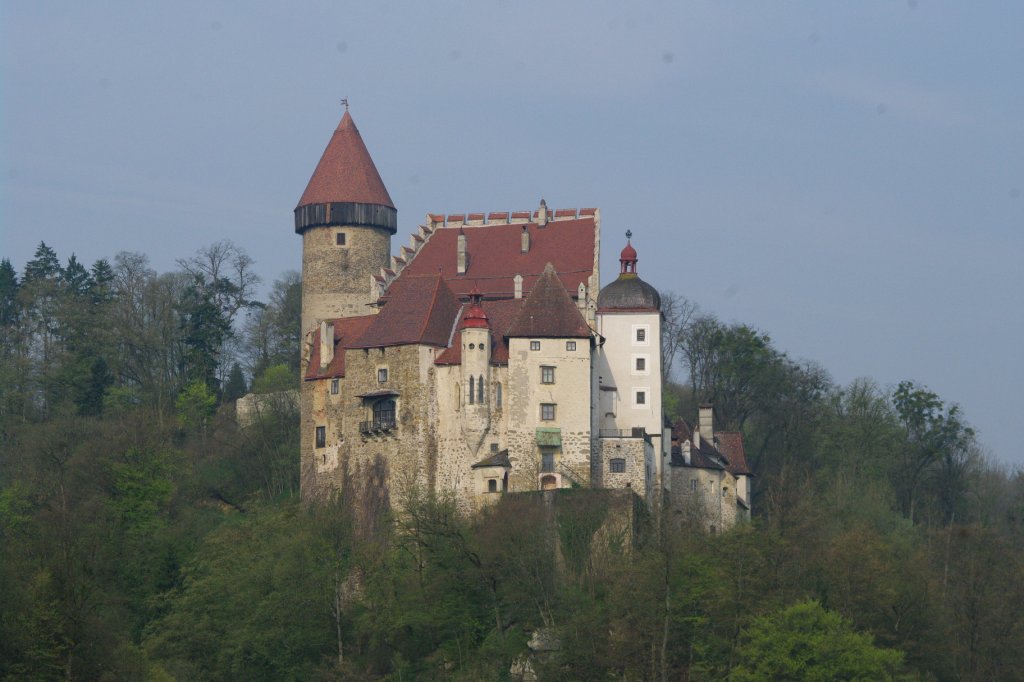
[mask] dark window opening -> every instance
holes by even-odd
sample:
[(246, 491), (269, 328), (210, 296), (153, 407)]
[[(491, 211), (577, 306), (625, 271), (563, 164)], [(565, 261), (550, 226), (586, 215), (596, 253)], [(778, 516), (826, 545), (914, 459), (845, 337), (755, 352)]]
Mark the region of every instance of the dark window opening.
[(388, 368), (379, 368), (377, 371), (377, 379), (379, 383), (387, 382), (388, 378)]
[(341, 246), (346, 246), (346, 235), (343, 231), (336, 234), (336, 245)]
[(498, 492), (497, 481), (496, 479), (488, 479), (488, 493), (494, 493)]
[(646, 329), (641, 328), (636, 330), (636, 338), (637, 342), (646, 342)]
[(315, 448), (321, 448), (325, 447), (326, 443), (326, 426), (317, 426), (315, 429)]
[(646, 371), (646, 365), (645, 358), (636, 358), (636, 371)]
[(530, 350), (533, 351), (539, 351), (540, 349), (540, 341), (538, 340), (534, 340), (530, 341)]
[(621, 458), (614, 458), (610, 460), (610, 473), (625, 473), (626, 467), (625, 459)]
[(332, 395), (337, 395), (339, 392), (339, 379), (332, 379), (330, 391)]
[(576, 342), (574, 341), (567, 341), (566, 344), (566, 350), (569, 351), (576, 351)]
[(541, 383), (546, 384), (551, 384), (555, 383), (555, 367), (549, 366), (541, 366)]
[(636, 394), (636, 402), (638, 405), (642, 405), (646, 404), (646, 393), (643, 391), (638, 391)]
[(468, 382), (468, 404), (472, 405), (475, 401), (475, 388), (474, 377), (471, 375)]
[(540, 405), (541, 409), (541, 419), (545, 421), (550, 421), (555, 419), (555, 404), (548, 403), (544, 403)]
[(541, 471), (544, 473), (550, 473), (555, 471), (555, 456), (554, 452), (542, 452)]
[(484, 380), (482, 376), (479, 376), (477, 382), (477, 402), (480, 404), (484, 404)]

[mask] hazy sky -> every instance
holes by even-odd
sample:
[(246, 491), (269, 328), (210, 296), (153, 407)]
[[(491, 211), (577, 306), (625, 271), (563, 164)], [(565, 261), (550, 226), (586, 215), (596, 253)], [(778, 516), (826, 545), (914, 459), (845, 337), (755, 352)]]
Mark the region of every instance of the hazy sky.
[(641, 276), (662, 290), (676, 290), (723, 319), (754, 324), (794, 357), (819, 362), (841, 383), (866, 375), (886, 386), (911, 378), (961, 406), (992, 453), (1006, 462), (1024, 463), (1020, 432), (1024, 365), (1024, 3), (1018, 2), (556, 2), (426, 2), (196, 3), (4, 2), (1, 7), (2, 81), (0, 252), (20, 270), (40, 240), (87, 262), (125, 250), (146, 252), (160, 271), (204, 244), (227, 238), (246, 247), (267, 282), (300, 264), (300, 239), (293, 231), (292, 211), (349, 98), (352, 113), (399, 211), (398, 249), (427, 212), (527, 210), (544, 197), (552, 208), (594, 206), (602, 208), (604, 282), (613, 278), (625, 230), (633, 230)]

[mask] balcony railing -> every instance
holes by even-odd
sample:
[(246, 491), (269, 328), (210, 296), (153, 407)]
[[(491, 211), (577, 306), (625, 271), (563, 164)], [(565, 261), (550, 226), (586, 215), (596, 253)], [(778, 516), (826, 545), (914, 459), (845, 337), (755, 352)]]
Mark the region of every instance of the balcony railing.
[(360, 422), (360, 433), (364, 435), (376, 435), (390, 433), (395, 429), (396, 423), (394, 419), (380, 419)]

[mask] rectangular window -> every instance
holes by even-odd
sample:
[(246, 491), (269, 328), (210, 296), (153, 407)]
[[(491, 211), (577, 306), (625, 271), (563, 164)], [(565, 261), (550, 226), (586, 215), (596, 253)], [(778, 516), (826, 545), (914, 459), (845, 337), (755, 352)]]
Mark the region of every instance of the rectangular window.
[(574, 341), (567, 341), (566, 344), (566, 351), (576, 351), (576, 342)]
[(546, 384), (551, 384), (555, 383), (555, 367), (551, 366), (541, 366), (541, 383)]
[(541, 469), (542, 473), (553, 473), (555, 469), (555, 456), (554, 452), (542, 452), (542, 456)]
[(346, 246), (346, 234), (343, 232), (338, 232), (336, 235), (336, 245), (341, 246)]
[(330, 393), (333, 395), (337, 395), (339, 392), (339, 379), (336, 378), (331, 381)]
[(497, 483), (497, 479), (488, 479), (488, 493), (496, 493), (498, 490)]
[(696, 492), (698, 487), (698, 483), (697, 479), (691, 479), (690, 484), (690, 488), (692, 492)]
[(646, 405), (646, 391), (636, 391), (636, 405)]
[(538, 340), (531, 340), (530, 343), (530, 350), (533, 351), (539, 351), (540, 349), (540, 341)]
[(646, 342), (646, 328), (638, 328), (636, 331), (636, 342), (641, 343)]
[(610, 473), (625, 473), (626, 468), (625, 459), (621, 458), (614, 458), (610, 460)]
[(646, 371), (646, 359), (642, 357), (635, 358), (635, 367), (636, 371), (641, 372)]
[(388, 368), (379, 368), (377, 371), (377, 379), (379, 383), (385, 383), (388, 379)]
[(541, 407), (541, 420), (547, 421), (551, 421), (555, 419), (555, 404), (549, 403), (542, 403), (540, 407)]
[(326, 443), (326, 426), (317, 426), (315, 429), (315, 448), (321, 448), (325, 447)]

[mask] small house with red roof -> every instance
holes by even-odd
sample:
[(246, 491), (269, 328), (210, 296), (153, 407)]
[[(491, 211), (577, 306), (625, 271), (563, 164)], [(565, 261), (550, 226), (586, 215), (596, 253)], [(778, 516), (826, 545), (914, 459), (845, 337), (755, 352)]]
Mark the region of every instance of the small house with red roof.
[(671, 485), (671, 430), (664, 427), (661, 404), (660, 295), (637, 275), (638, 255), (628, 233), (617, 279), (602, 289), (599, 274), (601, 216), (596, 208), (550, 210), (543, 199), (536, 210), (430, 214), (395, 254), (390, 240), (397, 230), (397, 211), (351, 116), (346, 110), (295, 209), (295, 229), (303, 241), (301, 486), (304, 499), (317, 500), (342, 491), (360, 500), (360, 511), (398, 507), (412, 488), (452, 494), (464, 511), (476, 510), (504, 493), (584, 487), (629, 489), (653, 505)]

